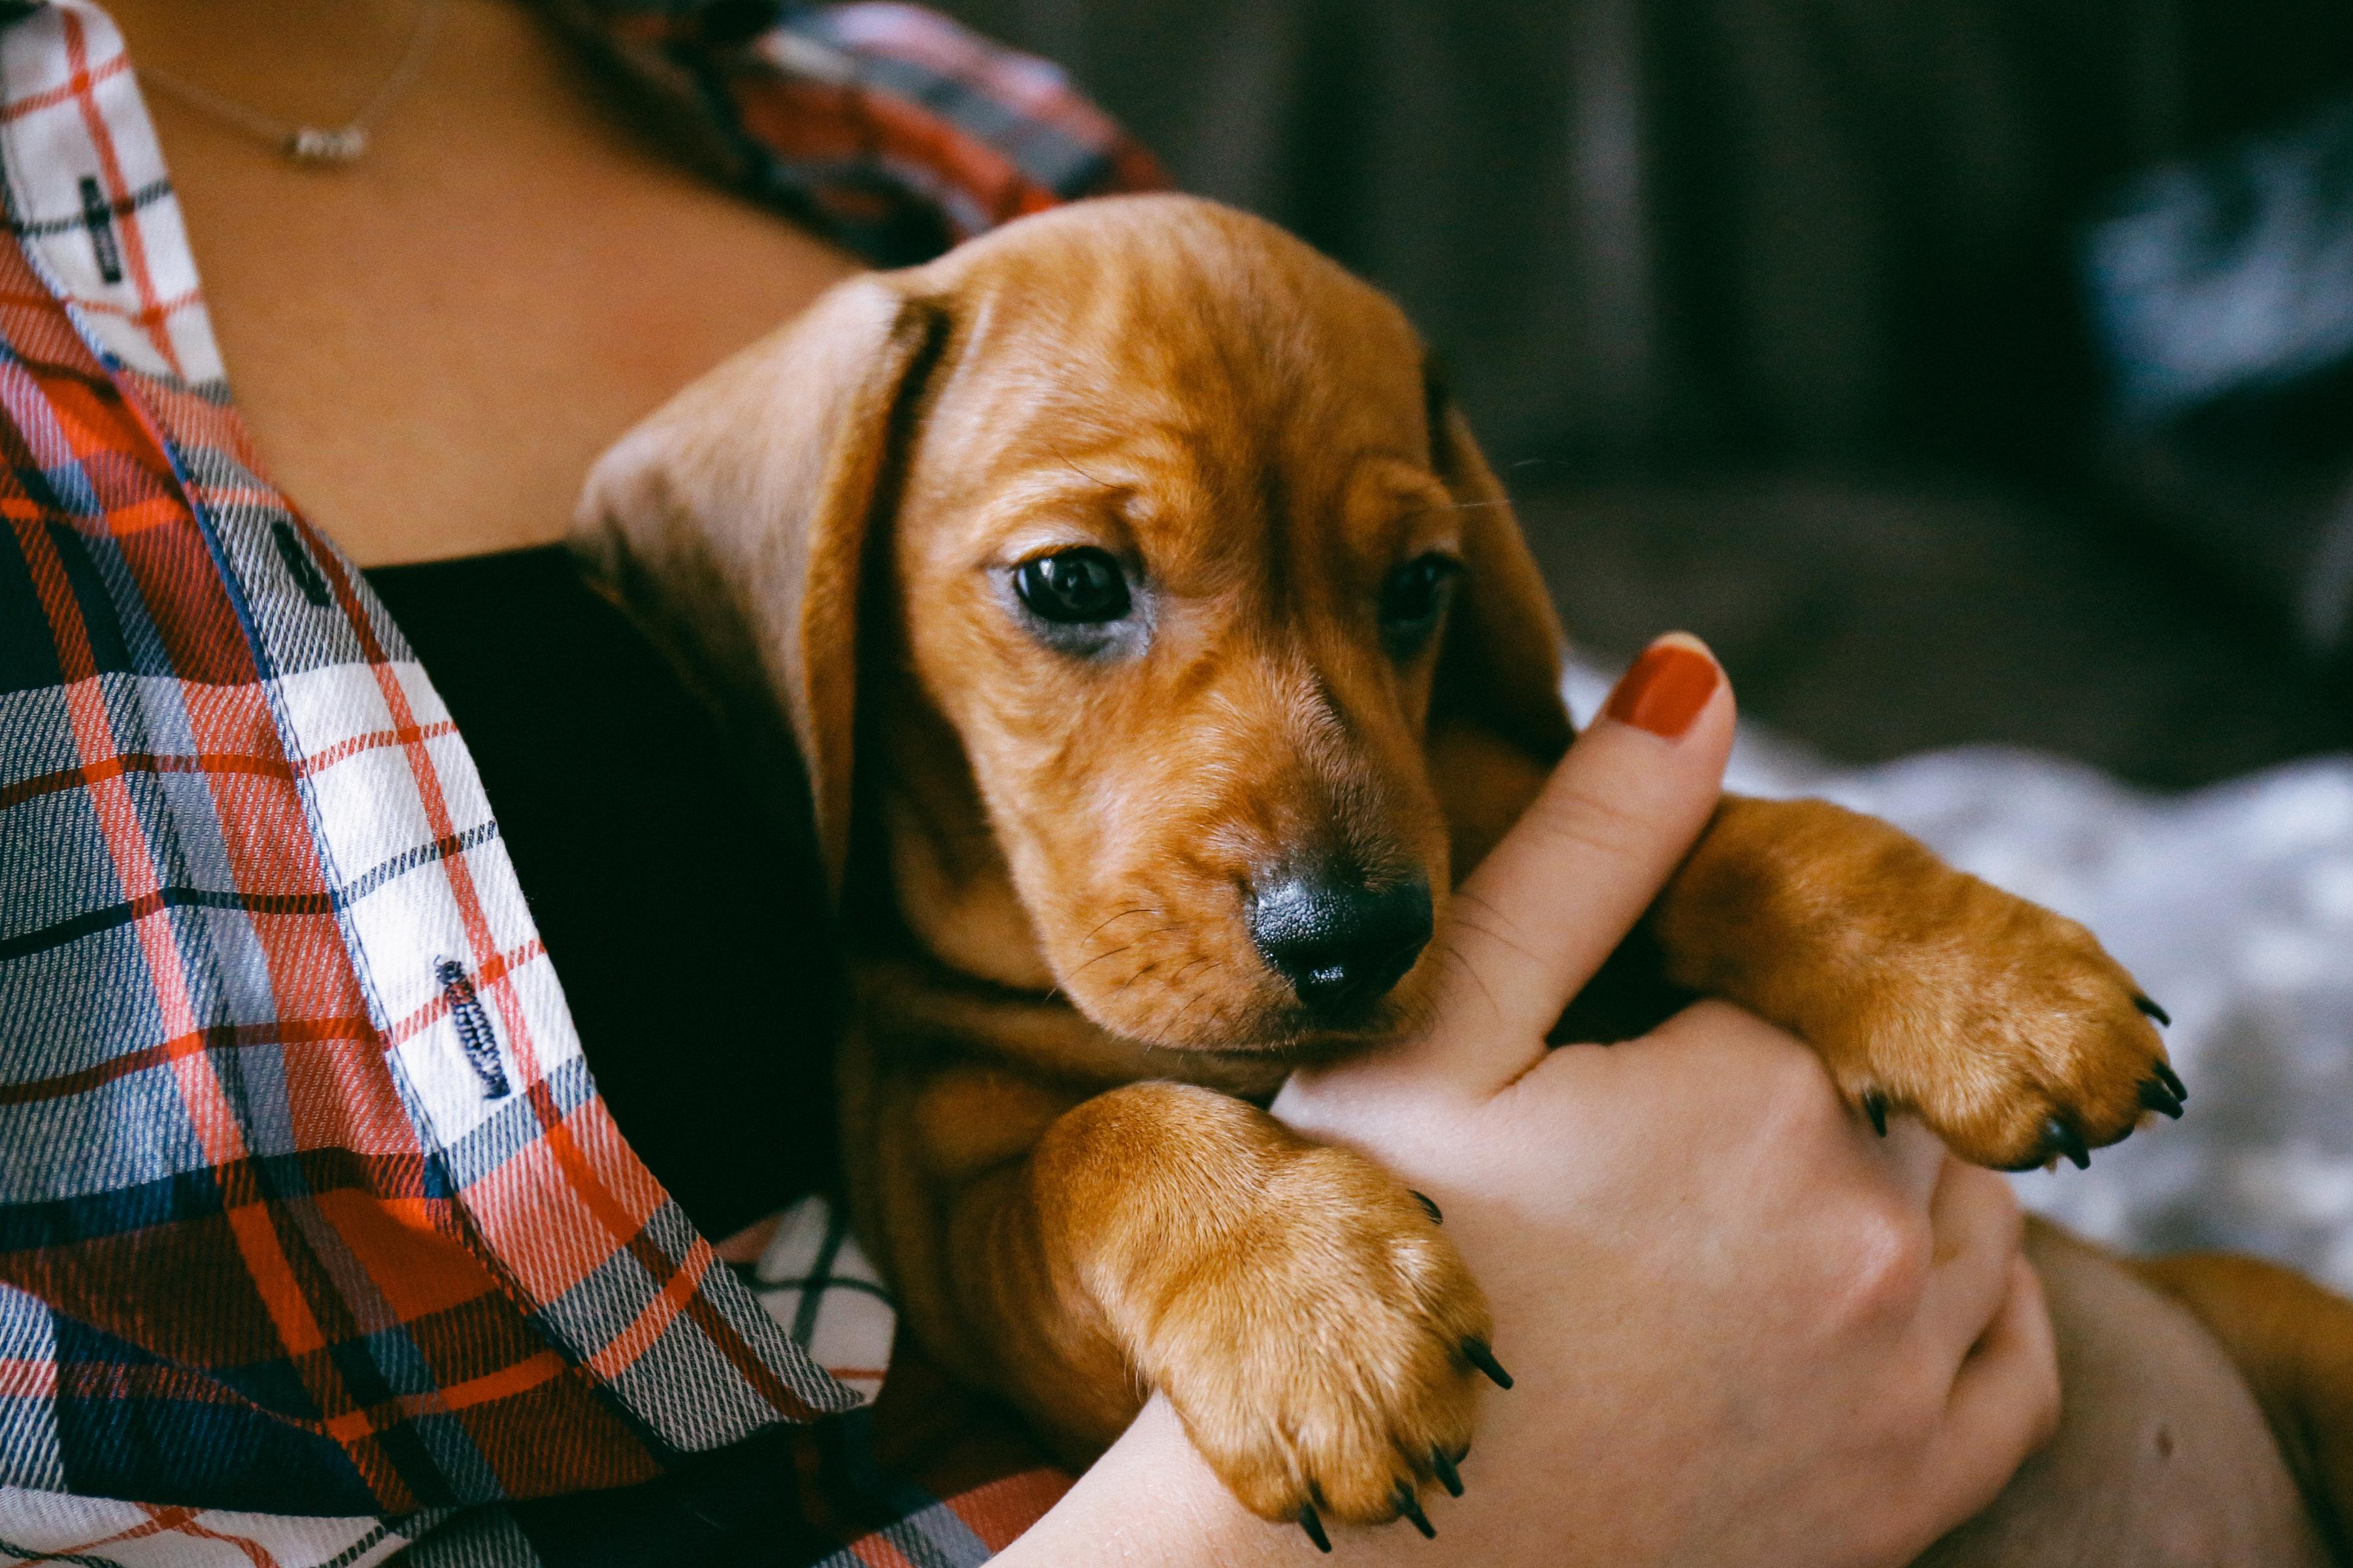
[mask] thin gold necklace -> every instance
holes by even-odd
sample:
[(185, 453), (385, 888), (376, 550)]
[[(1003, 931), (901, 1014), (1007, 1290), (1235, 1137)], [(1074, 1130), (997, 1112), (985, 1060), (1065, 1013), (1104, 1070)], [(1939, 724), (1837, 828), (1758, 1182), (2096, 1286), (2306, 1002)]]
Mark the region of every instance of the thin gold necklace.
[(371, 130), (414, 84), (425, 64), (440, 20), (445, 0), (420, 0), (417, 19), (400, 58), (375, 94), (342, 127), (329, 128), (284, 121), (155, 68), (140, 68), (136, 73), (142, 83), (159, 89), (185, 105), (274, 145), (289, 161), (306, 165), (340, 168), (359, 160), (369, 149)]

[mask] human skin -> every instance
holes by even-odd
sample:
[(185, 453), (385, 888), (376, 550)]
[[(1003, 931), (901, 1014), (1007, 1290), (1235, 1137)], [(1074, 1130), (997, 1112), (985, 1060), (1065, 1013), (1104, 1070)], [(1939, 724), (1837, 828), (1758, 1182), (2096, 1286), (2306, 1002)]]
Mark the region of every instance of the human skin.
[[(858, 268), (854, 259), (716, 184), (659, 144), (524, 7), (497, 0), (448, 0), (426, 71), (376, 128), (360, 162), (331, 171), (295, 166), (259, 141), (151, 88), (146, 96), (182, 205), (233, 388), (265, 467), (346, 552), (369, 566), (551, 543), (563, 537), (582, 477), (597, 454), (679, 387), (803, 309), (827, 286)], [(133, 58), (287, 121), (336, 125), (379, 87), (411, 34), (413, 0), (113, 0)]]
[[(1733, 703), (1722, 686), (1687, 735), (1671, 742), (1602, 717), (1588, 729), (1534, 808), (1463, 889), (1482, 918), (1457, 933), (1461, 961), (1430, 1028), (1388, 1050), (1292, 1079), (1273, 1110), (1298, 1129), (1372, 1155), (1431, 1198), (1489, 1297), (1513, 1389), (1486, 1395), (1463, 1500), (1428, 1497), (1434, 1543), (1396, 1526), (1344, 1536), (1339, 1549), (1356, 1562), (1840, 1565), (1905, 1563), (1993, 1497), (2058, 1419), (2054, 1352), (2038, 1281), (2016, 1253), (2021, 1217), (2005, 1182), (1953, 1160), (1919, 1127), (1898, 1120), (1883, 1142), (1845, 1113), (1804, 1044), (1722, 1004), (1701, 1003), (1638, 1042), (1547, 1050), (1546, 1026), (1639, 915), (1705, 820), (1729, 742)], [(1242, 1513), (1185, 1450), (1175, 1416), (1157, 1400), (1008, 1563), (1056, 1562), (1090, 1542), (1118, 1563), (1181, 1563), (1204, 1535), (1222, 1563), (1272, 1563), (1313, 1558), (1307, 1540)]]
[[(266, 466), (321, 525), (365, 565), (428, 559), (554, 542), (590, 459), (677, 387), (802, 309), (854, 262), (682, 169), (615, 113), (535, 22), (496, 0), (449, 0), (439, 45), (412, 95), (380, 125), (366, 160), (336, 173), (295, 169), (250, 137), (150, 92), (234, 386)], [(1816, 1305), (1825, 1285), (1902, 1318), (1908, 1276), (1883, 1268), (1893, 1212), (1907, 1236), (1929, 1235), (1920, 1163), (1837, 1152), (1854, 1137), (1822, 1073), (1789, 1042), (1720, 1008), (1685, 1016), (1673, 1038), (1694, 1048), (1559, 1053), (1613, 1093), (1611, 1122), (1505, 1116), (1493, 1102), (1479, 1121), (1436, 1058), (1299, 1085), (1284, 1108), (1325, 1134), (1373, 1152), (1436, 1195), (1497, 1307), (1499, 1344), (1523, 1384), (1490, 1401), (1467, 1503), (1443, 1509), (1436, 1548), (1393, 1528), (1351, 1540), (1353, 1554), (1413, 1550), (1425, 1564), (1483, 1542), (1484, 1561), (1558, 1563), (1563, 1539), (1640, 1541), (1642, 1522), (1700, 1517), (1705, 1497), (1756, 1496), (1761, 1459), (1793, 1453), (1785, 1428), (1767, 1444), (1710, 1426), (1712, 1405), (1693, 1408), (1667, 1467), (1646, 1474), (1605, 1458), (1620, 1436), (1603, 1416), (1656, 1418), (1685, 1392), (1644, 1376), (1680, 1360), (1719, 1367), (1712, 1397), (1763, 1405), (1802, 1369), (1807, 1385), (1872, 1388), (1870, 1422), (1926, 1421), (1951, 1447), (1910, 1450), (1916, 1464), (1986, 1486), (1899, 1489), (1858, 1510), (1848, 1479), (1810, 1464), (1776, 1475), (1775, 1510), (1817, 1527), (1807, 1562), (1904, 1562), (1888, 1540), (1924, 1543), (1992, 1494), (2056, 1396), (2033, 1377), (2031, 1286), (2021, 1281), (2003, 1321), (2031, 1320), (2018, 1344), (1998, 1335), (1986, 1365), (2011, 1368), (2003, 1422), (1945, 1430), (1923, 1415), (1947, 1352), (1887, 1331), (1825, 1332)], [(134, 56), (284, 119), (334, 124), (382, 80), (415, 13), (397, 0), (116, 0)], [(1150, 1412), (1021, 1549), (1033, 1561), (1101, 1562), (1107, 1519), (1172, 1563), (1227, 1563), (1307, 1550), (1303, 1538), (1228, 1518), (1164, 1413)], [(1753, 1329), (1626, 1300), (1650, 1349), (1623, 1361), (1591, 1336), (1596, 1302), (1551, 1286), (1599, 1275), (1589, 1239), (1615, 1228), (1648, 1238), (1644, 1263), (1744, 1259), (1737, 1298)], [(1612, 881), (1611, 900), (1583, 881), (1553, 916), (1591, 935), (1648, 899), (1666, 867)], [(1520, 1039), (1469, 996), (1443, 1009), (1427, 1039), (1484, 1047)], [(1917, 1307), (1959, 1261), (2007, 1282), (2015, 1237), (1995, 1228), (1917, 1281)], [(1488, 982), (1557, 986), (1555, 969), (1510, 952), (1490, 954)], [(1524, 1212), (1518, 1179), (1534, 1171), (1578, 1204)], [(1651, 828), (1653, 856), (1680, 854), (1697, 820)], [(1759, 1543), (1723, 1538), (1719, 1563), (1781, 1562)], [(1740, 1204), (1768, 1190), (1781, 1195), (1778, 1230)], [(1564, 1114), (1588, 1090), (1546, 1063)], [(1730, 1162), (1743, 1149), (1782, 1185)], [(1519, 1162), (1513, 1169), (1461, 1163), (1472, 1153)], [(1540, 917), (1554, 900), (1540, 885), (1526, 897)]]

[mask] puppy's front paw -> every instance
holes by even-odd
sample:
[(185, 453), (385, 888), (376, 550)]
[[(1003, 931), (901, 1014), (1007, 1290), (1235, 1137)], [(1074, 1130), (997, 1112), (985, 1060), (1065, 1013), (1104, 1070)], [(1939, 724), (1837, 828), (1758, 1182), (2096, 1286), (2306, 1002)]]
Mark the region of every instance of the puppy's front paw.
[(1509, 1384), (1486, 1346), (1492, 1330), (1484, 1297), (1425, 1204), (1371, 1163), (1345, 1151), (1311, 1145), (1295, 1151), (1272, 1172), (1261, 1212), (1270, 1217), (1171, 1296), (1151, 1338), (1143, 1370), (1176, 1408), (1209, 1466), (1245, 1505), (1268, 1520), (1296, 1521), (1323, 1545), (1324, 1520), (1373, 1524), (1406, 1517), (1428, 1533), (1417, 1490), (1429, 1478), (1459, 1491), (1454, 1462), (1469, 1445), (1480, 1372)]
[(2001, 1169), (2029, 1169), (2064, 1157), (2085, 1166), (2090, 1150), (2123, 1140), (2150, 1110), (2179, 1116), (2184, 1094), (2152, 1022), (2164, 1016), (2082, 925), (1940, 865), (1936, 875), (1904, 888), (1906, 918), (1879, 943), (1848, 1008), (1834, 1011), (1810, 1029), (1850, 1098), (1879, 1122), (1891, 1106), (1914, 1110), (1963, 1159)]

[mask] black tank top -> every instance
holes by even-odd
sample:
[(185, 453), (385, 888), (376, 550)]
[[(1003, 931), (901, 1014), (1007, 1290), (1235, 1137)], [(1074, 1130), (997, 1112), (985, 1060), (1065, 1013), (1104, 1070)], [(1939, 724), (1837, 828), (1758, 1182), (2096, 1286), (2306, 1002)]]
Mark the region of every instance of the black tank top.
[(721, 1237), (831, 1179), (834, 1121), (829, 1066), (837, 1014), (836, 980), (814, 851), (739, 762), (712, 717), (624, 616), (585, 587), (562, 549), (550, 548), (373, 570), (366, 574), (441, 693), (470, 751), (605, 1099), (622, 1132), (706, 1236)]

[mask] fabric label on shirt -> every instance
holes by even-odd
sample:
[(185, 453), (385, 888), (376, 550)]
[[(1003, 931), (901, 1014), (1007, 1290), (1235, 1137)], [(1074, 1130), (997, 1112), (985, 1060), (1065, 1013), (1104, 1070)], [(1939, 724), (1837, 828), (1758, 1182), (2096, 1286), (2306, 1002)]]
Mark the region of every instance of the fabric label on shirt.
[(79, 182), (84, 224), (90, 236), (95, 259), (101, 277), (107, 283), (119, 283), (123, 276), (118, 242), (115, 235), (111, 211), (100, 184), (96, 178), (84, 176)]

